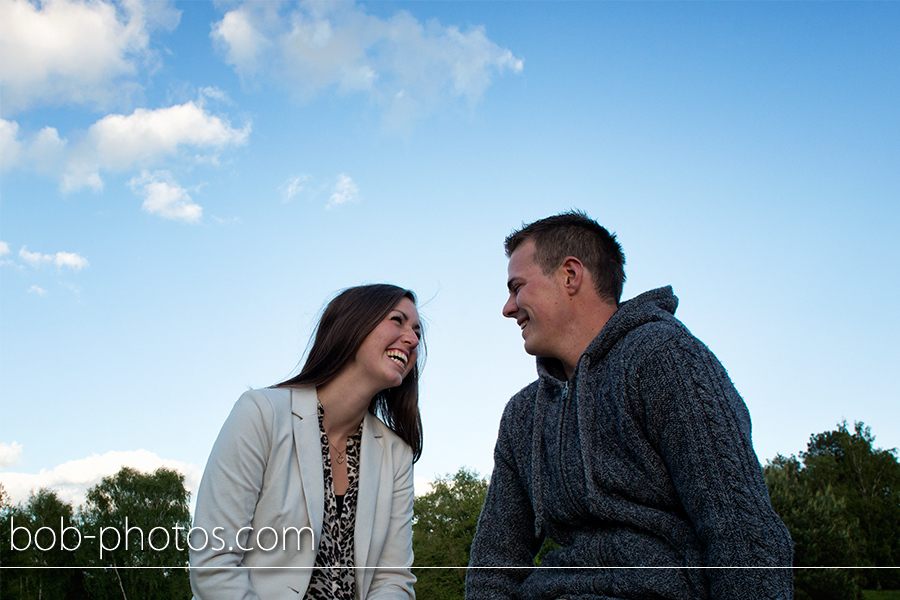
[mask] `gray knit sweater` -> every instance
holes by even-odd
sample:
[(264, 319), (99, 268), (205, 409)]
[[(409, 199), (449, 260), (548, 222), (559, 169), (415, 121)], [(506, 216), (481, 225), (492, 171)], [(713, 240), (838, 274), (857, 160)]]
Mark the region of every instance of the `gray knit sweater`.
[[(539, 569), (468, 569), (466, 600), (539, 600), (664, 599), (691, 600), (718, 599), (751, 600), (792, 598), (792, 545), (787, 529), (773, 511), (757, 457), (751, 445), (750, 415), (717, 358), (673, 316), (678, 301), (670, 287), (650, 291), (622, 304), (581, 357), (568, 382), (558, 360), (537, 359), (539, 378), (513, 397), (504, 410), (494, 456), (495, 466), (472, 548), (471, 567), (529, 566), (547, 536), (563, 547), (548, 554)], [(577, 567), (658, 567), (650, 569), (582, 568)], [(730, 567), (688, 570), (677, 567)]]

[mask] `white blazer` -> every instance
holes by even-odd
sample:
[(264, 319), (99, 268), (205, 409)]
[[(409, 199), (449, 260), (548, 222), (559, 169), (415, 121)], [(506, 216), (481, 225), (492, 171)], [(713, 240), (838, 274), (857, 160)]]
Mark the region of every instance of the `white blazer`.
[[(191, 586), (197, 600), (269, 600), (302, 598), (309, 584), (323, 525), (324, 501), (324, 480), (315, 388), (249, 390), (239, 398), (215, 442), (199, 488), (191, 538)], [(356, 598), (413, 600), (412, 549), (413, 477), (411, 448), (376, 417), (366, 413), (362, 433), (354, 547)]]

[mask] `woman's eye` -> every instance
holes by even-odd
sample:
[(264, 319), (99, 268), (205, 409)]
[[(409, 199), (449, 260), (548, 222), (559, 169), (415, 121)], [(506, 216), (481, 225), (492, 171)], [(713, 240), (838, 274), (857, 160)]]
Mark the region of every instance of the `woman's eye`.
[(400, 316), (396, 315), (394, 316), (392, 316), (391, 319), (392, 320), (402, 325), (402, 319)]

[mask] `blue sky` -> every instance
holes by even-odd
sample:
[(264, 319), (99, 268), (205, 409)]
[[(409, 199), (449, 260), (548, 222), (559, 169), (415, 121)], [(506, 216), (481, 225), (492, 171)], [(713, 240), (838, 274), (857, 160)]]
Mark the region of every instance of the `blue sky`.
[(900, 241), (900, 3), (395, 2), (300, 4), (265, 2), (93, 2), (0, 0), (0, 482), (18, 500), (34, 485), (51, 485), (78, 502), (83, 489), (126, 463), (147, 470), (163, 464), (180, 468), (195, 487), (219, 428), (242, 390), (276, 383), (294, 372), (323, 303), (342, 287), (383, 280), (412, 288), (420, 297), (428, 347), (421, 399), (426, 444), (415, 474), (422, 483), (466, 465), (488, 476), (500, 414), (507, 399), (536, 376), (515, 324), (501, 316), (507, 274), (502, 239), (523, 223), (577, 206), (617, 233), (627, 257), (625, 298), (671, 283), (681, 303), (676, 315), (720, 357), (751, 411), (755, 447), (761, 461), (803, 450), (810, 435), (859, 419), (871, 427), (878, 447), (900, 447), (896, 386)]

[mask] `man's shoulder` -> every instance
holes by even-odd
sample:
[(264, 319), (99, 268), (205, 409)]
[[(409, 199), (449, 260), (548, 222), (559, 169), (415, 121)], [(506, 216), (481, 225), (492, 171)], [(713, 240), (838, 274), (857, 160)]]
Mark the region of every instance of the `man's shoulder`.
[(540, 378), (537, 378), (528, 384), (511, 397), (510, 402), (517, 401), (533, 401), (538, 391), (540, 384)]
[(532, 419), (537, 396), (540, 385), (540, 379), (537, 379), (524, 387), (509, 399), (504, 409), (501, 421), (501, 427), (515, 427), (523, 421), (531, 421)]
[(643, 323), (631, 329), (622, 337), (617, 345), (628, 355), (642, 355), (673, 348), (687, 343), (692, 345), (699, 342), (687, 328), (677, 319), (673, 315), (668, 317)]
[(522, 408), (529, 405), (533, 405), (536, 399), (540, 385), (540, 378), (533, 381), (524, 387), (511, 397), (507, 404), (507, 411), (512, 405), (518, 408)]

